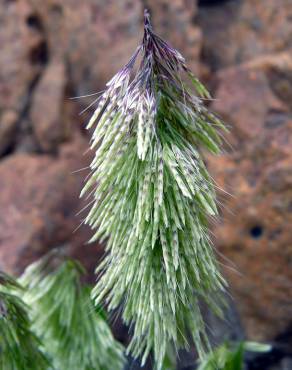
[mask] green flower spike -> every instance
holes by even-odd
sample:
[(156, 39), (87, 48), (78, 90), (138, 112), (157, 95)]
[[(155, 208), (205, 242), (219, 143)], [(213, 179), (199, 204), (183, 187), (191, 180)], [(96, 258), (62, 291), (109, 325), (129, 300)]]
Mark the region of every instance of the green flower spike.
[(55, 250), (27, 268), (20, 280), (27, 289), (22, 299), (31, 307), (31, 315), (33, 323), (33, 329), (41, 338), (45, 351), (51, 355), (53, 366), (51, 370), (122, 370), (124, 365), (123, 348), (121, 344), (114, 340), (109, 327), (101, 313), (96, 311), (91, 301), (89, 288), (81, 285), (80, 278), (84, 271), (81, 265), (74, 260), (66, 259), (60, 262), (60, 256)]
[(18, 295), (23, 294), (23, 288), (11, 277), (0, 271), (0, 370), (49, 370), (50, 366), (49, 361), (39, 348), (41, 344), (39, 339), (32, 331), (28, 313), (29, 309)]
[[(219, 153), (220, 135), (217, 130), (225, 127), (203, 104), (203, 99), (210, 97), (205, 88), (194, 76), (188, 68), (182, 55), (153, 32), (149, 19), (149, 13), (145, 11), (143, 41), (127, 64), (106, 84), (106, 89), (96, 102), (96, 109), (88, 124), (88, 130), (95, 125), (90, 148), (96, 152), (91, 165), (91, 173), (81, 195), (89, 191), (93, 199), (93, 205), (85, 221), (95, 232), (92, 240), (107, 240), (106, 257), (97, 269), (100, 277), (92, 293), (97, 305), (104, 302), (110, 311), (123, 304), (123, 320), (133, 328), (133, 336), (127, 350), (135, 357), (142, 356), (142, 364), (153, 350), (156, 367), (161, 368), (167, 347), (172, 343), (176, 348), (187, 347), (191, 337), (201, 358), (210, 349), (199, 302), (203, 299), (217, 314), (221, 312), (222, 293), (226, 284), (218, 269), (208, 233), (207, 217), (217, 215), (214, 187), (200, 154), (200, 148), (204, 148), (213, 153)], [(139, 57), (140, 64), (134, 67)]]

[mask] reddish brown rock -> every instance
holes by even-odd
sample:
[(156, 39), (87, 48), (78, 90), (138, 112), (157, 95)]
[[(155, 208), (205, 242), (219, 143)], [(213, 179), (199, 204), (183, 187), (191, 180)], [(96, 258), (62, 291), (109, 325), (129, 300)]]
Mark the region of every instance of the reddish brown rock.
[[(0, 117), (1, 131), (9, 132), (13, 131), (11, 123), (7, 124), (7, 114), (11, 115), (12, 110), (17, 117), (12, 119), (13, 122), (20, 121), (21, 116), (25, 110), (28, 103), (31, 88), (41, 70), (44, 61), (40, 59), (45, 46), (43, 36), (41, 30), (31, 27), (30, 20), (33, 9), (28, 1), (23, 0), (21, 1), (14, 1), (2, 2), (0, 5), (0, 43), (1, 47), (0, 60)], [(6, 136), (6, 145), (10, 144), (13, 138), (10, 134)]]
[(227, 139), (233, 143), (233, 150), (219, 158), (209, 157), (209, 166), (218, 185), (233, 195), (221, 197), (223, 203), (221, 220), (216, 226), (214, 232), (217, 238), (216, 242), (220, 252), (232, 261), (239, 274), (227, 268), (226, 272), (246, 328), (250, 338), (260, 340), (270, 340), (285, 330), (291, 321), (292, 309), (292, 236), (291, 230), (292, 218), (292, 108), (284, 97), (285, 87), (282, 91), (278, 79), (274, 76), (288, 76), (292, 72), (291, 58), (287, 53), (270, 58), (262, 58), (251, 63), (224, 70), (219, 73), (219, 85), (216, 95), (217, 100), (213, 103), (212, 108), (224, 117), (231, 126), (231, 134)]
[(245, 0), (243, 1), (217, 2), (217, 6), (211, 6), (201, 7), (197, 18), (199, 24), (202, 28), (204, 43), (204, 50), (205, 60), (213, 69), (217, 69), (247, 61), (259, 56), (287, 50), (292, 48), (292, 24), (291, 20), (292, 10), (292, 4), (291, 0), (266, 0), (263, 2), (256, 0)]
[(102, 88), (111, 75), (123, 66), (134, 52), (142, 35), (142, 1), (124, 1), (115, 2), (90, 0), (85, 2), (74, 0), (56, 1), (49, 0), (45, 1), (39, 0), (33, 0), (32, 3), (44, 26), (46, 32), (51, 57), (65, 58), (69, 66), (68, 82), (78, 94), (85, 94)]
[(0, 157), (6, 151), (13, 142), (15, 133), (17, 126), (17, 120), (18, 116), (16, 112), (12, 110), (5, 110), (3, 114), (1, 115), (0, 120)]
[(57, 60), (50, 63), (49, 65), (43, 73), (41, 78), (35, 89), (31, 103), (30, 116), (32, 123), (32, 127), (37, 141), (41, 149), (46, 152), (51, 152), (55, 150), (60, 142), (64, 139), (65, 133), (65, 129), (61, 121), (65, 84), (65, 68), (63, 62)]
[(33, 61), (33, 51), (38, 46), (41, 39), (40, 33), (32, 30), (28, 22), (32, 9), (28, 1), (9, 2), (1, 4), (0, 23), (0, 43), (1, 47), (0, 60), (0, 109), (13, 109), (19, 112), (23, 107), (23, 102), (30, 84), (36, 76), (39, 69), (39, 65)]
[(75, 234), (74, 231), (81, 221), (81, 216), (76, 216), (77, 212), (81, 210), (84, 205), (79, 200), (79, 193), (83, 183), (84, 173), (72, 173), (86, 165), (88, 160), (83, 154), (87, 146), (86, 141), (79, 136), (71, 143), (62, 146), (57, 160), (53, 157), (45, 155), (15, 154), (2, 161), (0, 167), (0, 202), (1, 206), (0, 219), (0, 268), (10, 272), (19, 273), (27, 264), (53, 247), (66, 246), (69, 254), (81, 257), (90, 271), (96, 264), (100, 251), (98, 245), (87, 245), (86, 243), (92, 233), (85, 227), (81, 227)]

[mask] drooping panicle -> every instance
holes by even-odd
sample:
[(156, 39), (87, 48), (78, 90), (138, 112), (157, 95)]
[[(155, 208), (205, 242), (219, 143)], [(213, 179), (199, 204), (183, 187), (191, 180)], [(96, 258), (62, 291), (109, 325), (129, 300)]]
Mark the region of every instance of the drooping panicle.
[(143, 363), (152, 349), (158, 369), (160, 368), (168, 346), (188, 347), (188, 341), (192, 338), (201, 357), (209, 347), (199, 301), (203, 300), (220, 314), (221, 293), (224, 289), (225, 282), (218, 269), (208, 232), (207, 216), (217, 214), (213, 184), (201, 157), (200, 149), (204, 148), (215, 154), (220, 152), (220, 135), (217, 130), (225, 128), (220, 120), (207, 110), (202, 99), (209, 96), (208, 92), (188, 68), (182, 55), (154, 33), (150, 21), (149, 12), (144, 13), (144, 34), (142, 42), (129, 62), (108, 84), (89, 123), (89, 128), (96, 124), (93, 134), (91, 147), (96, 151), (91, 167), (91, 175), (82, 193), (92, 189), (93, 205), (85, 221), (94, 229), (93, 239), (107, 239), (106, 256), (98, 268), (99, 278), (92, 294), (96, 304), (105, 303), (111, 311), (122, 304), (124, 321), (133, 327), (133, 337), (128, 349), (136, 358), (141, 355)]

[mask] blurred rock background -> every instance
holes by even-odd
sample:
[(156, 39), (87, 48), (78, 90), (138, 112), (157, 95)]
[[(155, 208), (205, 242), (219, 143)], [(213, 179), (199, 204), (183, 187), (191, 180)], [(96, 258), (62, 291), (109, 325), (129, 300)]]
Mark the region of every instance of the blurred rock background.
[[(248, 369), (270, 370), (292, 370), (292, 52), (292, 0), (118, 0), (0, 0), (0, 268), (17, 275), (30, 262), (51, 248), (62, 246), (72, 255), (81, 259), (91, 274), (103, 251), (102, 246), (85, 244), (92, 232), (86, 227), (80, 226), (82, 215), (75, 216), (85, 205), (78, 197), (87, 170), (75, 172), (89, 165), (88, 138), (84, 126), (91, 112), (78, 115), (94, 98), (72, 100), (68, 98), (102, 90), (105, 83), (131, 56), (142, 36), (142, 15), (144, 6), (150, 10), (156, 31), (182, 52), (194, 72), (207, 84), (214, 98), (210, 105), (230, 127), (223, 155), (219, 157), (206, 157), (207, 164), (218, 185), (232, 196), (219, 192), (221, 218), (213, 227), (216, 248), (225, 256), (222, 261), (231, 289), (234, 309), (239, 316), (242, 334), (236, 335), (273, 344), (275, 349), (271, 353), (247, 360)], [(119, 326), (115, 332), (123, 338)]]

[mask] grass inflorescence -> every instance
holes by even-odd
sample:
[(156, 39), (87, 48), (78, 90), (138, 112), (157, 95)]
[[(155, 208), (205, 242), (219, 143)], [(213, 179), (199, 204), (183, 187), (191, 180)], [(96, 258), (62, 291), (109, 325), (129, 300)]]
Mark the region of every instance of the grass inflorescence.
[(33, 330), (29, 316), (29, 308), (21, 298), (24, 292), (23, 287), (15, 280), (11, 277), (0, 271), (0, 369), (11, 370), (23, 370), (27, 369), (36, 370), (47, 370), (52, 367), (49, 359), (41, 348), (41, 343), (40, 339)]
[(107, 83), (106, 90), (98, 99), (96, 109), (88, 124), (88, 130), (95, 125), (90, 146), (96, 152), (91, 165), (91, 173), (81, 195), (90, 191), (94, 199), (92, 207), (85, 220), (95, 231), (92, 240), (107, 240), (106, 255), (96, 272), (101, 274), (92, 294), (97, 305), (105, 303), (110, 311), (123, 304), (123, 320), (133, 328), (133, 336), (127, 350), (135, 357), (141, 356), (143, 364), (152, 350), (157, 367), (161, 367), (169, 342), (177, 348), (187, 347), (191, 336), (201, 357), (209, 350), (208, 340), (199, 302), (203, 299), (217, 314), (221, 313), (221, 294), (226, 284), (218, 269), (208, 232), (207, 217), (217, 215), (214, 187), (200, 154), (200, 149), (204, 148), (215, 154), (220, 152), (220, 129), (225, 129), (221, 121), (204, 106), (203, 101), (209, 98), (208, 92), (188, 68), (182, 55), (153, 32), (149, 19), (149, 15), (146, 10), (144, 35), (142, 43), (128, 63)]
[(97, 311), (90, 300), (90, 288), (82, 284), (80, 279), (84, 272), (83, 268), (77, 261), (66, 258), (61, 259), (57, 251), (53, 251), (29, 266), (19, 280), (25, 288), (23, 299), (30, 309), (30, 315), (32, 322), (32, 330), (37, 334), (41, 341), (43, 351), (49, 355), (53, 366), (49, 369), (56, 370), (104, 370), (123, 369), (124, 363), (123, 346), (115, 340), (107, 323), (102, 313)]

